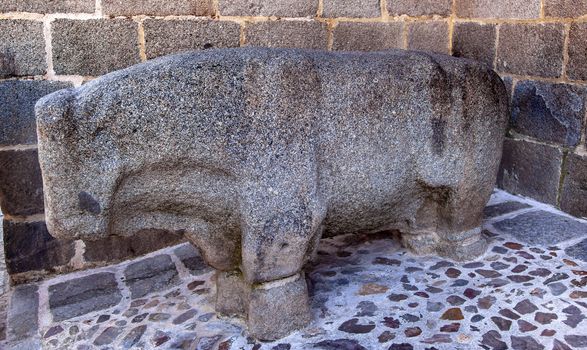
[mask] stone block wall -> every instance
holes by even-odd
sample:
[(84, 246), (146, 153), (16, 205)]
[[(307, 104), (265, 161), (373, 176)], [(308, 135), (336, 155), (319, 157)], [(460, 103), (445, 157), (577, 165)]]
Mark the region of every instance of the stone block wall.
[(587, 0), (181, 0), (53, 0), (5, 0), (0, 3), (0, 154), (0, 205), (4, 214), (4, 231), (7, 266), (14, 282), (37, 278), (49, 273), (93, 266), (142, 254), (181, 241), (180, 237), (161, 231), (142, 232), (140, 240), (115, 238), (98, 242), (64, 241), (51, 238), (44, 225), (42, 188), (38, 163), (33, 106), (38, 97), (59, 89), (79, 85), (100, 75), (163, 55), (186, 50), (247, 46), (292, 47), (332, 50), (380, 50), (393, 48), (431, 51), (476, 59), (490, 66), (503, 76), (512, 98), (512, 118), (498, 182), (500, 187), (559, 207), (575, 216), (587, 216), (586, 100), (587, 96)]

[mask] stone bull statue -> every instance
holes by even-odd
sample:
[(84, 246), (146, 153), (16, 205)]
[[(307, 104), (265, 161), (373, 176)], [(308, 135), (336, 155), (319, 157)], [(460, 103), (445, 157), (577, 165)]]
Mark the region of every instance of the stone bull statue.
[(508, 116), (508, 99), (503, 83), (493, 71), (472, 61), (416, 52), (337, 53), (279, 49), (227, 49), (171, 55), (109, 74), (75, 89), (63, 90), (43, 98), (36, 106), (40, 159), (44, 181), (47, 224), (52, 235), (61, 238), (90, 240), (112, 235), (130, 236), (143, 229), (153, 228), (180, 231), (200, 250), (206, 262), (217, 270), (217, 312), (245, 317), (251, 334), (260, 339), (275, 340), (307, 324), (310, 318), (307, 289), (302, 267), (313, 255), (321, 237), (386, 229), (400, 229), (404, 245), (417, 254), (438, 254), (458, 261), (482, 255), (486, 246), (480, 231), (483, 209), (491, 193), (496, 178)]

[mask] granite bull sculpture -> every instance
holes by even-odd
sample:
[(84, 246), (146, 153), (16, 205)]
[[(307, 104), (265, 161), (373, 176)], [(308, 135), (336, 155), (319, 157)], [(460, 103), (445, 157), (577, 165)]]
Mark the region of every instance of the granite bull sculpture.
[(336, 53), (279, 49), (226, 49), (172, 55), (108, 74), (75, 89), (61, 90), (42, 99), (36, 106), (40, 159), (45, 189), (46, 221), (51, 234), (60, 238), (92, 240), (111, 235), (129, 236), (144, 229), (178, 230), (201, 251), (206, 262), (217, 270), (217, 312), (245, 317), (251, 334), (260, 339), (277, 339), (309, 323), (310, 315), (303, 266), (312, 256), (321, 237), (389, 229), (401, 230), (404, 245), (417, 254), (436, 254), (461, 261), (483, 254), (486, 245), (480, 231), (483, 209), (491, 193), (496, 178), (508, 116), (508, 98), (502, 81), (492, 70), (472, 61), (417, 52)]

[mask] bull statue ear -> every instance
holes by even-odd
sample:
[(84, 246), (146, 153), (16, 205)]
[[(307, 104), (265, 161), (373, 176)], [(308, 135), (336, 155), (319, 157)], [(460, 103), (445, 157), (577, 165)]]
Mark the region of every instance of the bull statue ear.
[[(45, 190), (47, 220), (52, 236), (89, 241), (115, 237), (144, 239), (146, 232), (180, 233), (201, 252), (201, 258), (217, 271), (217, 312), (246, 319), (249, 335), (260, 340), (276, 340), (308, 325), (311, 317), (304, 267), (312, 259), (322, 237), (369, 234), (383, 230), (400, 233), (404, 246), (415, 254), (433, 254), (456, 260), (472, 259), (484, 253), (487, 243), (481, 233), (482, 212), (495, 184), (508, 117), (508, 95), (498, 75), (480, 63), (441, 55), (410, 51), (362, 52), (333, 52), (293, 49), (238, 48), (216, 49), (166, 56), (105, 75), (75, 89), (56, 92), (37, 103), (39, 154)], [(344, 327), (358, 325), (353, 320)]]

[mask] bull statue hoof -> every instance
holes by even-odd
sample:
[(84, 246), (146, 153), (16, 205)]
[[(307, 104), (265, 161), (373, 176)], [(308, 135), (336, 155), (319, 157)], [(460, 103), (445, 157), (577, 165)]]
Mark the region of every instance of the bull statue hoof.
[(485, 244), (480, 231), (483, 210), (495, 183), (508, 116), (508, 98), (502, 81), (492, 70), (473, 61), (418, 52), (394, 51), (367, 53), (338, 53), (306, 50), (246, 48), (193, 52), (163, 57), (100, 77), (78, 88), (59, 91), (40, 100), (36, 107), (40, 160), (44, 182), (47, 225), (51, 234), (58, 238), (93, 240), (112, 235), (129, 236), (148, 228), (184, 232), (187, 239), (199, 248), (205, 261), (217, 270), (217, 313), (246, 318), (250, 334), (259, 339), (272, 341), (308, 324), (310, 315), (303, 265), (314, 255), (320, 237), (394, 229), (401, 231), (404, 245), (417, 254), (436, 254), (456, 260), (472, 259), (484, 252)]

